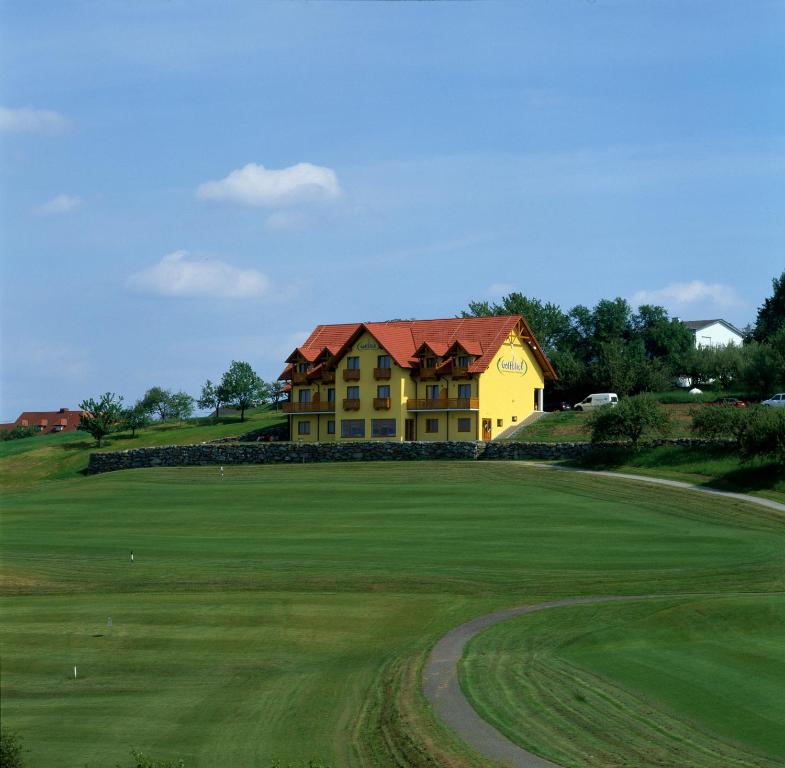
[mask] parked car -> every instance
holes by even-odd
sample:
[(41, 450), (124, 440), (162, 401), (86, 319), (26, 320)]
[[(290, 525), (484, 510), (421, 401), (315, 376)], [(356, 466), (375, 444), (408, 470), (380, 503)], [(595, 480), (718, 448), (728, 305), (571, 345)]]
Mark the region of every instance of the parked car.
[(732, 397), (720, 397), (708, 403), (708, 405), (712, 405), (729, 406), (741, 408), (747, 407), (747, 403), (745, 401)]
[(564, 401), (556, 401), (552, 402), (546, 403), (545, 410), (547, 412), (552, 412), (567, 411), (571, 410), (572, 406), (568, 402)]
[(595, 393), (590, 395), (582, 401), (574, 405), (575, 411), (586, 411), (607, 405), (614, 406), (618, 404), (618, 395), (615, 393)]
[(766, 400), (762, 401), (762, 405), (772, 407), (785, 407), (785, 393), (780, 393), (772, 395), (772, 397)]

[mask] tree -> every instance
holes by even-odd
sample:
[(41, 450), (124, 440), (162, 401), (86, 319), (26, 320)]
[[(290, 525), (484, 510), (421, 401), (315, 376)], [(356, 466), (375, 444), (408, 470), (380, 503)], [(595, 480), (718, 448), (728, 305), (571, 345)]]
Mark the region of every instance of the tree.
[[(766, 397), (774, 391), (776, 384), (785, 383), (785, 357), (780, 354), (777, 344), (762, 343), (754, 341), (744, 347), (742, 363), (739, 378), (747, 391), (759, 397)], [(775, 334), (775, 341), (779, 339), (779, 334)]]
[(744, 426), (739, 435), (739, 449), (742, 460), (746, 461), (763, 456), (771, 456), (785, 466), (785, 410), (778, 408), (767, 408), (762, 406), (750, 409), (746, 417)]
[(269, 384), (269, 398), (278, 410), (278, 404), (284, 397), (286, 393), (286, 385), (281, 381), (277, 380)]
[(89, 433), (97, 442), (98, 447), (101, 447), (103, 437), (117, 430), (122, 418), (122, 404), (123, 398), (107, 391), (98, 400), (90, 399), (85, 400), (78, 406), (83, 412), (77, 429)]
[(147, 390), (141, 401), (141, 402), (147, 414), (157, 414), (160, 421), (165, 421), (171, 417), (171, 401), (172, 393), (168, 390), (156, 386)]
[(501, 303), (492, 305), (485, 301), (470, 302), (468, 311), (462, 312), (462, 317), (479, 317), (497, 315), (522, 315), (527, 322), (535, 336), (544, 350), (549, 351), (556, 349), (560, 341), (569, 330), (569, 320), (557, 305), (549, 302), (545, 303), (538, 299), (529, 298), (518, 292), (514, 292), (502, 298)]
[(779, 277), (775, 277), (772, 282), (773, 292), (771, 297), (767, 298), (759, 309), (753, 333), (754, 339), (760, 342), (766, 342), (779, 330), (785, 328), (785, 270)]
[(124, 429), (130, 429), (132, 433), (132, 437), (135, 437), (135, 433), (137, 429), (141, 429), (149, 425), (149, 417), (141, 401), (138, 401), (132, 408), (124, 409), (122, 413), (122, 425)]
[(245, 410), (258, 404), (263, 400), (265, 395), (264, 382), (253, 370), (249, 363), (240, 361), (232, 361), (229, 369), (223, 374), (220, 386), (228, 404), (232, 405), (241, 411), (241, 421), (244, 421)]
[(169, 410), (169, 417), (178, 420), (183, 420), (191, 417), (194, 409), (194, 398), (182, 391), (169, 394), (169, 400), (168, 404)]
[(215, 410), (215, 418), (218, 418), (219, 409), (223, 402), (223, 394), (219, 385), (214, 385), (209, 378), (203, 386), (199, 397), (196, 402), (198, 407), (201, 409)]
[(670, 416), (650, 394), (642, 394), (620, 400), (617, 406), (604, 406), (591, 413), (585, 427), (591, 434), (592, 443), (618, 439), (628, 440), (636, 450), (641, 438), (654, 434), (666, 434), (670, 426)]

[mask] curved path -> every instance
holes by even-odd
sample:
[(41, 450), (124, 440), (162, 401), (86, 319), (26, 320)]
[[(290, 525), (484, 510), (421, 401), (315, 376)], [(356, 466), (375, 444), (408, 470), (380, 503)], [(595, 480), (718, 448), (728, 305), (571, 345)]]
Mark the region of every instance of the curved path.
[[(439, 640), (429, 656), (423, 671), (423, 692), (438, 716), (466, 742), (482, 755), (512, 768), (562, 768), (556, 764), (518, 746), (478, 715), (462, 692), (458, 680), (458, 664), (469, 641), (481, 631), (499, 622), (521, 615), (551, 608), (606, 602), (616, 602), (655, 599), (660, 595), (610, 596), (580, 597), (553, 601), (501, 610), (481, 616), (455, 628)], [(559, 471), (571, 471), (637, 481), (702, 492), (744, 501), (785, 513), (785, 505), (775, 501), (743, 494), (719, 491), (687, 483), (640, 475), (574, 469), (548, 464), (530, 463), (526, 466)]]

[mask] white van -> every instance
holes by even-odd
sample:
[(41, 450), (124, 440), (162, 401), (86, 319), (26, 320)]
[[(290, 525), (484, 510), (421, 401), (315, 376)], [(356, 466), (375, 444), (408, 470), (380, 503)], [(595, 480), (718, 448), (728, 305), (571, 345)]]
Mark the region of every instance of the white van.
[(579, 411), (586, 411), (607, 405), (614, 406), (618, 404), (618, 396), (614, 393), (596, 393), (590, 395), (582, 401), (574, 405), (574, 410)]

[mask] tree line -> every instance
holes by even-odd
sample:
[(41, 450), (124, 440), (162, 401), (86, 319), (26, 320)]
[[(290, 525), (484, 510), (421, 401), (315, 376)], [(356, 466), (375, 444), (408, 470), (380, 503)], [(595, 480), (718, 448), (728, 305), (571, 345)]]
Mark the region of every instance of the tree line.
[(195, 408), (214, 411), (214, 417), (218, 417), (221, 407), (229, 407), (240, 411), (240, 421), (245, 421), (245, 412), (250, 408), (269, 403), (277, 406), (285, 394), (283, 382), (265, 382), (253, 369), (249, 363), (242, 361), (233, 361), (217, 383), (207, 380), (203, 386), (199, 397), (195, 398), (182, 391), (173, 391), (157, 386), (151, 387), (133, 406), (125, 407), (123, 397), (109, 391), (96, 399), (92, 398), (86, 399), (78, 405), (84, 413), (77, 428), (90, 434), (100, 447), (104, 437), (113, 432), (128, 431), (135, 437), (136, 430), (144, 428), (153, 422), (182, 421), (193, 416)]
[(776, 386), (785, 384), (785, 276), (773, 278), (773, 293), (758, 310), (755, 323), (744, 329), (744, 345), (696, 348), (693, 332), (661, 306), (643, 305), (634, 312), (625, 298), (603, 299), (592, 308), (580, 304), (565, 312), (558, 305), (512, 292), (497, 303), (474, 301), (462, 313), (463, 318), (519, 313), (526, 319), (560, 377), (550, 389), (555, 398), (580, 398), (587, 392), (612, 391), (622, 395), (661, 391), (671, 388), (679, 377), (688, 377), (695, 387), (715, 380), (722, 386), (734, 385), (750, 395), (759, 397), (769, 395)]

